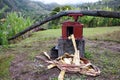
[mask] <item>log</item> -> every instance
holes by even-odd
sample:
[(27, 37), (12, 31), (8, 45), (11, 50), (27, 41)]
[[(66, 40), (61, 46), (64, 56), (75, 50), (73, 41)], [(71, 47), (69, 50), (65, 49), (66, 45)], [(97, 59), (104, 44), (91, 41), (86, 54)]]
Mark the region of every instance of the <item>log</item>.
[(34, 24), (30, 26), (24, 30), (20, 32), (14, 36), (8, 39), (8, 41), (15, 39), (20, 36), (31, 30), (44, 24), (52, 20), (54, 20), (63, 16), (66, 16), (70, 14), (82, 14), (87, 16), (91, 16), (102, 17), (115, 18), (119, 18), (120, 20), (120, 12), (116, 12), (112, 11), (114, 12), (110, 11), (91, 11), (85, 10), (87, 11), (63, 11), (57, 14), (44, 19), (44, 20)]

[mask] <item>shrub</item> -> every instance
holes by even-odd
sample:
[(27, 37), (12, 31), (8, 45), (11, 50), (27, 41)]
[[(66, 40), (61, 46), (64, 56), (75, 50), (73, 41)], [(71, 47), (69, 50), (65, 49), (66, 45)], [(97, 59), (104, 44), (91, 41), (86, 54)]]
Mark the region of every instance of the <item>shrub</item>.
[(24, 18), (20, 15), (19, 15), (15, 12), (10, 12), (12, 13), (8, 13), (7, 18), (6, 16), (5, 22), (0, 22), (1, 23), (0, 28), (0, 44), (5, 45), (9, 44), (8, 43), (8, 40), (6, 40), (19, 32), (23, 30), (28, 26), (30, 26), (33, 22), (29, 17), (25, 18)]

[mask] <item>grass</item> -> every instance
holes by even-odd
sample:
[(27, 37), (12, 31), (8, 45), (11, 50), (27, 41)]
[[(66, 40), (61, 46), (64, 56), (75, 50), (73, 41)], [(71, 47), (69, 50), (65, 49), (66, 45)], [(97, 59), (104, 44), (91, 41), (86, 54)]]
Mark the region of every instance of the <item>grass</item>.
[(9, 54), (2, 54), (4, 55), (0, 55), (0, 79), (9, 80), (11, 79), (7, 76), (11, 75), (9, 73), (9, 69), (12, 59), (13, 61), (14, 55), (12, 54), (13, 55)]
[[(11, 62), (15, 56), (15, 55), (19, 54), (23, 54), (24, 53), (29, 55), (27, 56), (29, 60), (33, 60), (34, 56), (38, 54), (43, 51), (48, 51), (57, 43), (57, 39), (60, 38), (61, 34), (61, 29), (49, 29), (51, 30), (42, 31), (34, 33), (33, 34), (31, 37), (25, 39), (18, 43), (9, 45), (7, 49), (0, 47), (0, 79), (6, 80), (10, 78), (9, 73), (9, 67)], [(104, 75), (102, 75), (102, 77), (106, 77), (112, 75), (117, 75), (119, 73), (117, 69), (119, 69), (120, 63), (119, 58), (119, 54), (117, 53), (113, 53), (110, 51), (105, 51), (101, 54), (100, 50), (99, 49), (99, 45), (98, 48), (93, 48), (91, 51), (89, 47), (87, 48), (86, 57), (90, 59), (93, 63), (101, 68)], [(108, 40), (107, 35), (117, 31), (120, 30), (120, 27), (99, 27), (97, 28), (84, 28), (84, 33), (83, 33), (85, 38), (92, 39), (96, 40), (95, 39), (94, 37), (98, 37), (97, 38), (102, 35), (105, 38), (103, 39), (100, 38), (100, 40)], [(115, 40), (112, 36), (110, 36), (112, 40), (113, 41), (120, 40), (120, 39), (116, 38)], [(71, 79), (75, 77), (73, 77), (68, 79), (66, 76), (66, 80), (73, 80)], [(106, 74), (107, 73), (109, 74)]]
[[(112, 38), (113, 41), (117, 41), (120, 40), (120, 39), (117, 39), (120, 38), (120, 37), (118, 37), (118, 35), (119, 33), (118, 32), (120, 32), (120, 27), (118, 26), (117, 27), (96, 27), (96, 28), (85, 28), (83, 29), (83, 35), (85, 38), (88, 38), (88, 39), (94, 39), (95, 40), (96, 38), (103, 40), (105, 39), (106, 41), (107, 39), (109, 40), (107, 37), (111, 38), (110, 37), (113, 37), (113, 36), (111, 36), (109, 37), (110, 34), (113, 34), (113, 35), (116, 34), (117, 36), (115, 37), (116, 39), (114, 39)], [(50, 29), (51, 30), (41, 31), (41, 32), (37, 32), (37, 33), (36, 32), (34, 37), (35, 37), (35, 40), (49, 40), (51, 38), (53, 39), (53, 38), (60, 38), (61, 35), (61, 29)], [(101, 37), (102, 34), (104, 39), (98, 37)], [(115, 33), (115, 32), (117, 32)], [(114, 33), (113, 32), (114, 32)], [(97, 36), (96, 36), (97, 35)], [(106, 36), (105, 36), (106, 35)], [(36, 37), (35, 36), (36, 36)], [(104, 36), (105, 36), (105, 37)], [(118, 38), (117, 37), (118, 37)]]
[[(33, 55), (31, 55), (30, 55), (32, 59), (32, 56), (34, 56), (35, 53), (39, 51), (49, 51), (55, 44), (56, 46), (57, 40), (57, 39), (61, 37), (61, 29), (50, 29), (48, 30), (42, 31), (34, 33), (31, 37), (27, 38), (19, 43), (14, 45), (15, 46), (16, 45), (20, 47), (21, 49), (22, 47), (24, 52), (25, 51), (23, 47), (28, 48), (29, 47), (35, 49), (35, 48), (40, 50), (36, 51), (32, 51)], [(84, 28), (83, 35), (86, 37), (84, 38), (93, 39), (99, 32), (99, 36), (96, 37), (99, 37), (100, 35), (104, 35), (104, 34), (113, 32), (119, 29), (119, 27), (105, 27), (101, 28), (103, 27), (99, 27), (97, 28)], [(42, 50), (38, 48), (40, 45), (44, 47), (45, 44), (47, 46), (43, 49)], [(88, 52), (86, 52), (87, 58), (91, 57), (90, 53)], [(49, 42), (49, 45), (46, 44), (46, 41)], [(53, 44), (50, 42), (48, 41), (53, 41)], [(54, 41), (55, 39), (56, 41), (55, 43)], [(103, 37), (106, 38), (108, 37)], [(113, 37), (112, 39), (114, 40)], [(118, 38), (117, 40), (119, 40)], [(30, 49), (29, 51), (31, 51)]]
[(115, 77), (117, 78), (113, 79), (114, 80), (119, 80), (120, 75), (119, 77), (120, 68), (119, 65), (120, 67), (120, 59), (119, 61), (120, 57), (118, 52), (113, 52), (115, 51), (112, 52), (108, 50), (102, 50), (103, 51), (101, 54), (100, 50), (101, 51), (101, 49), (97, 49), (96, 52), (93, 52), (91, 49), (91, 53), (95, 54), (91, 56), (93, 57), (92, 58), (91, 61), (101, 69), (101, 75), (97, 78), (102, 77), (104, 80), (104, 78), (108, 79), (109, 78), (110, 79), (111, 77), (111, 79)]
[(85, 50), (84, 57), (88, 59), (92, 58), (92, 53), (90, 53), (90, 52)]
[[(64, 80), (86, 80), (86, 76), (84, 75), (80, 75), (79, 77), (77, 76), (66, 77)], [(57, 76), (56, 78), (48, 79), (51, 80), (58, 80)]]
[(92, 37), (91, 38), (91, 39), (98, 40), (111, 41), (117, 42), (120, 43), (120, 37), (119, 32), (120, 34), (120, 29), (109, 33), (107, 33), (103, 35), (96, 35)]
[(90, 38), (92, 36), (103, 34), (109, 33), (117, 30), (120, 30), (120, 29), (119, 25), (118, 27), (103, 27), (89, 28), (84, 28), (83, 35), (86, 37)]

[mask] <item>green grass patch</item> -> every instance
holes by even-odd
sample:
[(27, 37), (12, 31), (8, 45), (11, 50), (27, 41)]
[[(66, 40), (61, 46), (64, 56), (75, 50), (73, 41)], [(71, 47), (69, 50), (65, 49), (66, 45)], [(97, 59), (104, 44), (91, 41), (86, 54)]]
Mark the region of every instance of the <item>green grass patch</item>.
[[(100, 37), (102, 34), (102, 38), (103, 36), (104, 38), (105, 39), (107, 39), (105, 35), (105, 38), (104, 36), (104, 34), (113, 34), (111, 33), (119, 30), (120, 30), (120, 29), (119, 25), (118, 27), (103, 27), (89, 28), (83, 28), (83, 36), (89, 39), (95, 39), (95, 36)], [(34, 36), (34, 40), (47, 40), (59, 38), (62, 36), (61, 32), (62, 34), (62, 30), (60, 29), (48, 29), (50, 30), (42, 31), (34, 33), (33, 38)], [(116, 38), (118, 35), (117, 34), (119, 33), (116, 33)]]
[(13, 61), (14, 55), (12, 54), (4, 54), (0, 55), (0, 79), (6, 80), (10, 80), (9, 74), (10, 76), (9, 72), (9, 69), (12, 59)]
[[(25, 39), (26, 40), (20, 41), (23, 43), (29, 43), (34, 42), (47, 41), (59, 38), (61, 35), (61, 30), (59, 29), (48, 29), (50, 30), (41, 31), (33, 33), (34, 34), (30, 37)], [(21, 44), (21, 43), (20, 42), (20, 44)]]
[(88, 52), (90, 51), (85, 51), (84, 57), (88, 59), (92, 58), (92, 53)]
[(120, 31), (120, 27), (98, 27), (94, 28), (84, 28), (83, 34), (84, 36), (85, 37), (89, 39), (96, 40), (100, 40), (111, 41), (120, 42), (120, 34), (119, 36)]
[(111, 32), (110, 32), (103, 35), (96, 35), (91, 38), (95, 40), (100, 40), (109, 41), (120, 42), (120, 37), (119, 33), (120, 35), (120, 30), (115, 31)]
[[(61, 37), (62, 36), (61, 32), (62, 34), (62, 30), (60, 29), (48, 29), (48, 30), (36, 32), (34, 33), (33, 34), (31, 37), (26, 39), (21, 42), (25, 43), (29, 43), (39, 41), (48, 41), (53, 39), (57, 39)], [(111, 32), (118, 31), (120, 28), (120, 27), (98, 27), (94, 28), (84, 28), (83, 31), (83, 36), (89, 39), (95, 39), (93, 38), (97, 35), (98, 38), (100, 35), (103, 35), (103, 37), (106, 38), (106, 36), (104, 37), (104, 34), (109, 33), (113, 33)]]
[[(68, 76), (70, 77), (66, 76), (65, 76), (64, 80), (86, 80), (86, 76), (85, 75), (75, 76), (73, 73), (73, 76)], [(48, 79), (51, 80), (60, 80), (56, 77), (54, 78)]]
[(83, 33), (84, 36), (88, 38), (92, 37), (90, 36), (100, 35), (113, 32), (113, 31), (120, 30), (120, 29), (119, 25), (118, 27), (103, 27), (89, 28), (84, 28)]
[[(101, 72), (100, 78), (101, 77), (105, 78), (105, 77), (110, 79), (112, 77), (115, 76), (115, 77), (119, 75), (120, 71), (120, 66), (119, 68), (120, 64), (120, 60), (118, 59), (120, 59), (119, 52), (116, 52), (108, 50), (102, 50), (98, 48), (97, 48), (92, 51), (91, 49), (92, 57), (91, 59), (90, 59), (92, 63), (93, 63), (100, 68)], [(116, 78), (115, 80), (120, 80)], [(111, 76), (111, 77), (107, 77), (110, 76)]]
[(36, 36), (39, 36), (41, 40), (42, 39), (45, 40), (43, 39), (48, 39), (48, 40), (52, 38), (59, 38), (61, 35), (61, 29), (48, 29), (50, 30), (43, 31), (36, 33), (35, 37)]

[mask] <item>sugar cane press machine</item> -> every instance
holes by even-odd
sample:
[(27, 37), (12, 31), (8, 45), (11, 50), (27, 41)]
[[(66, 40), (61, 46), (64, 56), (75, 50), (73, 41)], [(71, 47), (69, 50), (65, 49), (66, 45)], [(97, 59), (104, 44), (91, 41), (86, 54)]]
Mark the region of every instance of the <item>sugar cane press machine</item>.
[[(84, 49), (85, 42), (83, 38), (83, 25), (81, 23), (77, 22), (79, 15), (80, 17), (84, 16), (88, 16), (103, 17), (112, 18), (116, 18), (120, 19), (120, 12), (110, 11), (97, 11), (93, 10), (95, 11), (89, 10), (91, 11), (85, 10), (87, 11), (83, 10), (85, 11), (63, 11), (57, 14), (44, 19), (44, 20), (34, 24), (30, 26), (24, 30), (12, 37), (8, 39), (9, 41), (14, 39), (24, 34), (29, 31), (42, 25), (52, 20), (54, 20), (60, 18), (64, 16), (70, 16), (74, 18), (74, 22), (70, 21), (66, 21), (62, 23), (62, 37), (58, 40), (58, 44), (57, 47), (55, 47), (52, 49), (58, 53), (55, 57), (61, 56), (62, 55), (67, 52), (67, 53), (71, 53), (70, 54), (74, 52), (74, 49), (73, 49), (71, 40), (68, 39), (68, 37), (72, 34), (74, 34), (76, 43), (77, 45), (77, 49), (80, 50), (80, 54), (83, 58), (84, 57), (85, 47)], [(54, 55), (53, 53), (52, 55)]]
[(77, 45), (76, 45), (78, 50), (80, 51), (80, 56), (83, 57), (84, 57), (85, 45), (85, 43), (83, 37), (83, 24), (82, 24), (79, 22), (77, 22), (79, 15), (81, 17), (84, 15), (80, 14), (70, 14), (67, 16), (75, 18), (74, 19), (74, 21), (64, 21), (62, 24), (62, 36), (61, 36), (59, 40), (58, 38), (58, 45), (56, 47), (52, 48), (51, 53), (51, 57), (55, 57), (56, 58), (63, 55), (65, 53), (73, 54), (75, 52), (72, 41), (69, 39), (67, 38), (73, 34), (75, 38), (75, 41)]

